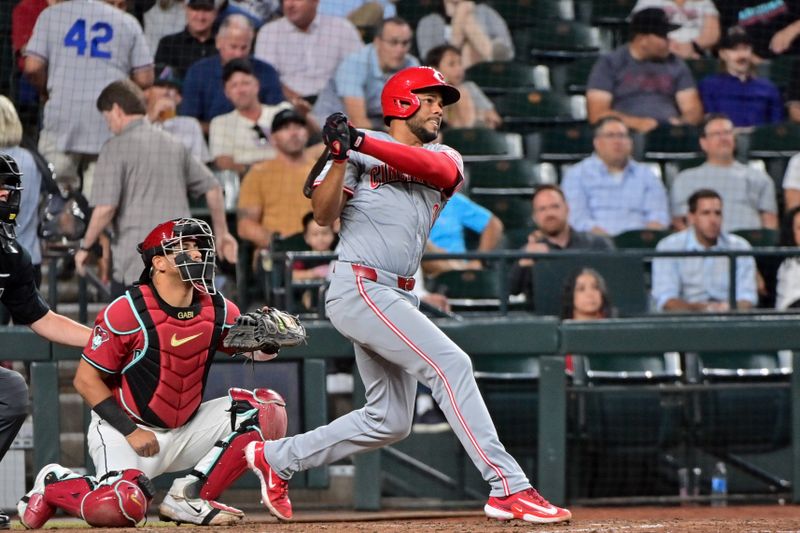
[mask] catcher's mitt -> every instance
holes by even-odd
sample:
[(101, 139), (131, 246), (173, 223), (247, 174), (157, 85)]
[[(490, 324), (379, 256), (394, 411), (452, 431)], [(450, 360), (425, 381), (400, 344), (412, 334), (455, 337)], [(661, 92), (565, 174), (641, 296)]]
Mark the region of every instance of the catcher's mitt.
[(305, 328), (296, 317), (277, 309), (266, 307), (260, 310), (241, 314), (236, 320), (223, 342), (224, 347), (237, 349), (242, 352), (258, 350), (267, 353), (277, 353), (280, 348), (296, 346), (306, 340)]

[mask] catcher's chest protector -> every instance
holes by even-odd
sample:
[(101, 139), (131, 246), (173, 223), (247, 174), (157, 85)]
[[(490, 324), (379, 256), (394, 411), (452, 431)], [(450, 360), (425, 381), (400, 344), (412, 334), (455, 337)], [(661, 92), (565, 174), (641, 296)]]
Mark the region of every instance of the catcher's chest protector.
[(212, 295), (200, 294), (198, 303), (189, 308), (173, 308), (158, 298), (148, 285), (134, 286), (128, 291), (138, 318), (142, 326), (143, 347), (123, 371), (122, 395), (126, 403), (132, 399), (139, 417), (148, 424), (164, 428), (175, 428), (183, 425), (192, 418), (201, 403), (209, 369), (222, 334), (226, 311), (225, 299), (219, 294)]

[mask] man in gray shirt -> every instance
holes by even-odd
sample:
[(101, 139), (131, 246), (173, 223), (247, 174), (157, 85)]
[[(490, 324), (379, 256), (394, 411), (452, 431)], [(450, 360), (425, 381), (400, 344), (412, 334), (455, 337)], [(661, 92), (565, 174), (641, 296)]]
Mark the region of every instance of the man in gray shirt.
[(684, 61), (669, 52), (668, 33), (678, 27), (669, 23), (663, 10), (656, 8), (648, 8), (633, 14), (630, 26), (631, 41), (600, 57), (592, 69), (587, 85), (587, 110), (589, 123), (594, 123), (606, 116), (613, 115), (619, 117), (631, 129), (642, 132), (650, 131), (660, 124), (698, 124), (702, 118), (703, 109), (692, 75)]
[(778, 228), (777, 205), (773, 181), (767, 174), (736, 161), (734, 157), (735, 145), (734, 126), (731, 120), (724, 114), (710, 114), (704, 121), (700, 128), (700, 145), (706, 156), (706, 161), (703, 165), (683, 171), (676, 178), (670, 193), (671, 208), (673, 225), (680, 231), (686, 228), (687, 201), (694, 192), (700, 189), (712, 189), (719, 193), (723, 201), (723, 231), (730, 232), (738, 229), (767, 228), (774, 229)]
[(135, 247), (150, 232), (153, 221), (190, 216), (187, 194), (197, 197), (204, 195), (209, 209), (220, 255), (229, 262), (235, 262), (238, 244), (228, 231), (225, 215), (222, 189), (212, 174), (201, 162), (194, 158), (183, 144), (166, 132), (156, 128), (145, 119), (146, 108), (142, 91), (128, 79), (110, 83), (100, 94), (96, 103), (114, 136), (103, 147), (99, 155), (96, 172), (97, 179), (90, 198), (94, 209), (85, 235), (75, 259), (77, 271), (83, 275), (89, 250), (94, 246), (101, 234), (110, 224), (113, 228), (112, 249), (112, 296), (122, 294), (125, 286), (139, 279), (141, 272), (140, 256)]

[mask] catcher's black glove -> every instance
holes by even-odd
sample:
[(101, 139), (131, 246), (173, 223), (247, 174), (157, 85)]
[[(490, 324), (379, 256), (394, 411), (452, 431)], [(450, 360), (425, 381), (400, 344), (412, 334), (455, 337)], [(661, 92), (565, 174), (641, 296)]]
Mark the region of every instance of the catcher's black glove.
[(305, 328), (296, 317), (277, 309), (266, 307), (260, 310), (242, 314), (237, 318), (223, 342), (224, 347), (237, 349), (238, 351), (245, 352), (259, 350), (266, 353), (277, 353), (280, 348), (296, 346), (306, 340)]
[(328, 117), (322, 129), (322, 135), (324, 143), (329, 149), (332, 156), (335, 161), (345, 161), (348, 157), (348, 152), (351, 147), (350, 138), (350, 129), (347, 116), (342, 113), (337, 112)]

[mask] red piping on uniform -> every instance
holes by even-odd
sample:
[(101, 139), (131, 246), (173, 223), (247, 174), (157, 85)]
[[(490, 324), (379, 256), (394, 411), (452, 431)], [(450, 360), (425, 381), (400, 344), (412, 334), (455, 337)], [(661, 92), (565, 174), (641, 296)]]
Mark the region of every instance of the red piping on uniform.
[(394, 325), (388, 317), (383, 314), (371, 300), (364, 289), (362, 281), (362, 276), (356, 275), (356, 282), (358, 287), (359, 293), (368, 305), (379, 318), (383, 322), (406, 344), (427, 363), (432, 367), (443, 382), (456, 415), (471, 442), (481, 458), (488, 466), (494, 470), (501, 480), (506, 497), (511, 494), (509, 488), (507, 480), (497, 465), (493, 464), (485, 453), (480, 447), (476, 439), (469, 428), (458, 407), (453, 392), (441, 369), (419, 348)]
[(413, 176), (441, 189), (450, 189), (457, 185), (460, 177), (460, 171), (452, 157), (445, 152), (435, 152), (419, 147), (411, 146), (387, 141), (368, 136), (365, 136), (359, 151), (382, 161), (402, 172)]

